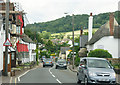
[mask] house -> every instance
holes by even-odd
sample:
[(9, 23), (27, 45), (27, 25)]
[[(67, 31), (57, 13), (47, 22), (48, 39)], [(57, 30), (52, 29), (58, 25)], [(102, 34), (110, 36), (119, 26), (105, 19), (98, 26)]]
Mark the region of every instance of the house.
[(86, 53), (87, 53), (86, 44), (88, 41), (88, 36), (86, 35), (81, 35), (80, 38), (80, 49), (78, 53), (79, 55), (79, 57), (86, 57), (87, 56)]
[(21, 43), (26, 44), (28, 46), (29, 54), (29, 62), (35, 61), (36, 59), (36, 51), (35, 53), (36, 47), (36, 43), (35, 43), (25, 34), (22, 35), (25, 36), (20, 39), (22, 39)]
[(0, 73), (3, 69), (3, 39), (2, 36), (3, 38), (3, 33), (2, 20), (2, 15), (0, 15)]
[[(4, 69), (5, 61), (5, 46), (3, 46), (4, 42), (6, 41), (5, 38), (5, 31), (3, 23), (3, 18), (1, 14), (0, 17), (0, 41), (1, 39), (0, 46), (0, 70), (3, 70), (4, 73), (5, 67)], [(15, 51), (13, 48), (8, 46), (8, 72), (12, 71), (11, 70), (11, 66), (12, 60), (11, 61), (12, 58), (10, 57), (14, 57), (10, 55), (13, 54)], [(10, 33), (8, 33), (8, 38), (10, 41)]]
[(59, 58), (62, 59), (67, 59), (67, 55), (70, 53), (68, 53), (69, 51), (67, 50), (70, 50), (70, 47), (61, 47), (60, 50)]
[(120, 27), (119, 27), (117, 22), (115, 18), (114, 17), (113, 13), (110, 13), (109, 19), (110, 20), (106, 22), (108, 23), (106, 23), (100, 27), (89, 41), (88, 40), (87, 46), (86, 46), (89, 52), (92, 50), (97, 49), (101, 49), (108, 50), (109, 53), (112, 54), (113, 59), (114, 58), (120, 58), (120, 47), (119, 49), (120, 45), (119, 47), (120, 43)]
[(69, 40), (67, 44), (70, 45), (71, 48), (73, 45), (73, 44), (72, 40)]
[(17, 48), (18, 62), (24, 63), (31, 62), (36, 60), (36, 54), (35, 49), (36, 51), (36, 45), (27, 35), (23, 33), (21, 39), (20, 37), (19, 41), (16, 46)]
[[(9, 5), (10, 5), (9, 23), (10, 23), (9, 26), (9, 39), (12, 44), (12, 47), (9, 47), (10, 59), (12, 59), (11, 62), (11, 67), (15, 67), (17, 63), (17, 60), (19, 64), (20, 62), (24, 61), (24, 63), (26, 62), (30, 62), (35, 60), (34, 58), (36, 55), (35, 51), (36, 47), (36, 45), (28, 36), (24, 34), (24, 16), (25, 12), (24, 14), (23, 10), (17, 10), (17, 9), (19, 5), (15, 4), (17, 3), (11, 3), (11, 1)], [(6, 14), (5, 9), (6, 2), (5, 4), (5, 2), (1, 2), (0, 5), (0, 13), (2, 16), (2, 18), (3, 22), (2, 20), (3, 34), (2, 39), (6, 39), (5, 38), (5, 12)], [(3, 53), (5, 50), (4, 51), (5, 47), (3, 47), (3, 48)], [(27, 58), (26, 57), (30, 59), (24, 59), (22, 58)], [(20, 58), (22, 61), (19, 62)], [(5, 40), (3, 40), (4, 43)]]

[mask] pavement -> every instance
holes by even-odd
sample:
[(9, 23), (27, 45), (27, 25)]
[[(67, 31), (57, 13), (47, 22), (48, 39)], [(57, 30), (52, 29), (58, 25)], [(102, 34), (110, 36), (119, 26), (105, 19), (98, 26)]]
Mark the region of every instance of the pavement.
[[(68, 65), (70, 66), (68, 68), (72, 71), (77, 73), (77, 71), (78, 67), (74, 67), (74, 68), (73, 70), (72, 65)], [(116, 76), (117, 84), (120, 85), (120, 74), (116, 74)]]
[(42, 66), (41, 63), (37, 66), (38, 65), (35, 66), (31, 69), (29, 69), (27, 68), (20, 71), (16, 71), (15, 74), (15, 76), (10, 76), (10, 73), (9, 75), (8, 73), (9, 76), (0, 76), (0, 80), (1, 78), (0, 82), (1, 84), (1, 80), (3, 84), (6, 83), (15, 83), (17, 81), (17, 77), (18, 77), (23, 74), (29, 70), (30, 70), (41, 67)]
[(72, 71), (77, 73), (77, 70), (78, 68), (74, 66), (74, 70), (71, 64), (70, 66), (69, 64), (68, 68)]

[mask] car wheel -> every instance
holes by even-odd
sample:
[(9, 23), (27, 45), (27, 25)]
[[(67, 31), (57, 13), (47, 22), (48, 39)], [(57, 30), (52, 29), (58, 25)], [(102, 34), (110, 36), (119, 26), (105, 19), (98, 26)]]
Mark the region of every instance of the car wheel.
[(45, 65), (42, 66), (45, 67)]
[(84, 79), (84, 81), (85, 85), (88, 85), (88, 80), (86, 76)]
[(57, 70), (57, 65), (56, 68)]
[(67, 67), (64, 68), (67, 69)]
[(81, 80), (78, 79), (77, 84), (81, 84)]

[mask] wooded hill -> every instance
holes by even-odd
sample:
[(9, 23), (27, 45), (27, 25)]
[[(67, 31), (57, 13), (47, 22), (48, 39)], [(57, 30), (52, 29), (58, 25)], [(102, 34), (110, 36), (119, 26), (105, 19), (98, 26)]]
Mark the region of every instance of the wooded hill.
[[(25, 31), (40, 32), (45, 31), (53, 33), (67, 32), (72, 31), (72, 16), (68, 15), (65, 17), (63, 17), (52, 21), (39, 23), (29, 24), (25, 27)], [(74, 15), (74, 26), (75, 30), (80, 30), (81, 26), (83, 29), (87, 29), (88, 27), (88, 21), (89, 15), (85, 14), (81, 14), (83, 15)], [(102, 13), (100, 14), (92, 16), (94, 17), (93, 28), (99, 28), (99, 27), (107, 22), (108, 19), (109, 21), (109, 13)], [(114, 15), (117, 21), (118, 21), (118, 12), (116, 12), (118, 11), (114, 12)]]

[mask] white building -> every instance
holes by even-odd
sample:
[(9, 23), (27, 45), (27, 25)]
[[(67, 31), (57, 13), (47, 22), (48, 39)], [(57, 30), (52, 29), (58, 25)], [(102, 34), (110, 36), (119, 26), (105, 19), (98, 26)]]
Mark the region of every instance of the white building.
[(92, 50), (98, 49), (102, 49), (106, 50), (111, 54), (113, 58), (119, 58), (120, 56), (120, 47), (119, 49), (120, 45), (120, 32), (119, 34), (120, 30), (120, 26), (119, 28), (117, 21), (115, 19), (113, 14), (111, 12), (110, 17), (110, 18), (108, 22), (100, 27), (90, 40), (89, 40), (87, 44), (87, 48), (89, 52)]
[(36, 51), (36, 45), (27, 35), (23, 34), (24, 37), (20, 39), (23, 40), (21, 42), (22, 44), (26, 44), (28, 46), (29, 56), (30, 57), (24, 58), (23, 57), (22, 62), (25, 62), (23, 63), (28, 62), (36, 61), (36, 54), (35, 49)]
[(3, 31), (2, 20), (2, 16), (0, 14), (0, 71), (3, 70)]

